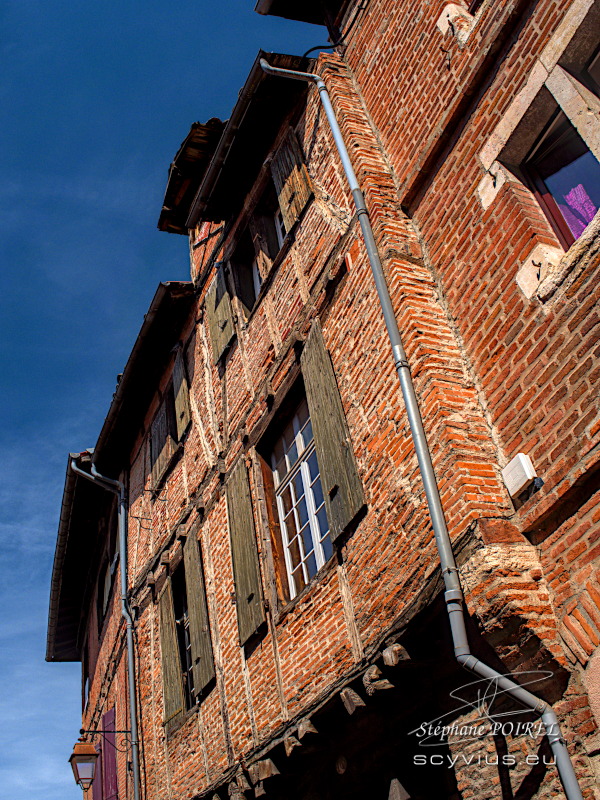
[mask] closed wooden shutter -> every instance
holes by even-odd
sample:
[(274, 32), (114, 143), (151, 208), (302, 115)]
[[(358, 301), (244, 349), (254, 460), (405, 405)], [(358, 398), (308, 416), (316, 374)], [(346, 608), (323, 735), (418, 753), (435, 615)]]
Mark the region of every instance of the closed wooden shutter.
[(206, 311), (213, 351), (214, 363), (218, 361), (225, 351), (234, 335), (233, 319), (230, 298), (227, 288), (224, 269), (224, 262), (219, 262), (217, 269), (217, 273), (207, 294), (206, 301)]
[(103, 796), (104, 800), (117, 800), (118, 796), (117, 761), (116, 754), (117, 754), (115, 732), (116, 728), (115, 721), (115, 710), (113, 707), (103, 715), (102, 722), (102, 726), (104, 733), (104, 748), (102, 768), (103, 770)]
[(267, 274), (268, 268), (280, 249), (273, 222), (267, 218), (265, 214), (258, 211), (250, 217), (248, 225), (249, 231), (257, 257), (264, 268), (263, 275)]
[(194, 533), (187, 538), (184, 547), (184, 561), (189, 625), (195, 694), (200, 695), (215, 675), (204, 580), (198, 541)]
[(249, 481), (244, 460), (241, 459), (233, 471), (226, 487), (227, 504), (235, 586), (239, 636), (242, 645), (256, 632), (265, 619), (257, 547), (256, 543)]
[(184, 710), (184, 700), (182, 674), (172, 596), (171, 582), (168, 578), (163, 592), (159, 600), (159, 613), (164, 705), (164, 722), (167, 729)]
[(169, 424), (169, 411), (167, 407), (167, 403), (163, 401), (151, 425), (150, 447), (151, 455), (151, 481), (153, 486), (157, 485), (163, 476), (169, 463), (175, 448), (175, 444), (171, 434), (171, 427)]
[(348, 429), (330, 357), (325, 345), (319, 320), (314, 320), (301, 357), (301, 366), (313, 429), (316, 449), (332, 539), (336, 538), (348, 527), (365, 503), (363, 488), (358, 475)]
[(181, 350), (178, 350), (175, 361), (173, 371), (173, 384), (177, 441), (180, 441), (187, 428), (191, 418), (189, 396), (189, 389), (187, 379), (185, 372), (185, 366), (183, 356)]
[(310, 180), (299, 145), (293, 130), (290, 130), (284, 142), (275, 155), (271, 164), (271, 171), (286, 231), (287, 233), (292, 228), (312, 195), (312, 189)]
[(104, 800), (103, 793), (103, 781), (102, 748), (101, 743), (96, 743), (95, 748), (98, 755), (95, 768), (94, 779), (92, 785), (92, 800)]

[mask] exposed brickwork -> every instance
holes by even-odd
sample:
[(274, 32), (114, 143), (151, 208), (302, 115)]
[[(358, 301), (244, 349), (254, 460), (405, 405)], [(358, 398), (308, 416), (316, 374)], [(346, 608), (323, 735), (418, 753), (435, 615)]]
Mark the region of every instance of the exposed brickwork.
[[(380, 649), (413, 628), (439, 591), (438, 561), (398, 382), (353, 205), (315, 89), (311, 89), (296, 128), (315, 194), (266, 276), (258, 303), (248, 317), (237, 297), (232, 297), (235, 337), (222, 362), (214, 364), (206, 300), (217, 262), (228, 257), (244, 221), (229, 228), (203, 221), (190, 235), (190, 261), (198, 299), (181, 336), (190, 390), (191, 424), (158, 488), (152, 485), (148, 434), (173, 371), (170, 363), (145, 414), (124, 475), (129, 486), (129, 567), (136, 631), (145, 800), (185, 800), (217, 789), (225, 797), (238, 770), (269, 751), (307, 715), (332, 713), (328, 702), (380, 657)], [(451, 537), (460, 549), (459, 568), (477, 648), (514, 673), (548, 669), (554, 675), (539, 690), (559, 715), (586, 799), (596, 797), (597, 725), (581, 677), (600, 645), (600, 499), (597, 476), (600, 431), (598, 394), (598, 238), (592, 230), (527, 298), (515, 280), (520, 266), (536, 245), (561, 246), (530, 190), (510, 175), (484, 209), (477, 188), (486, 174), (480, 155), (572, 4), (565, 0), (485, 2), (474, 21), (459, 32), (437, 24), (445, 4), (372, 1), (359, 14), (343, 54), (321, 55), (316, 68), (326, 82), (366, 200), (420, 404)], [(262, 464), (265, 431), (299, 375), (298, 356), (314, 318), (320, 318), (368, 507), (333, 558), (302, 593), (288, 605), (282, 600)], [(199, 538), (216, 674), (213, 688), (165, 733), (158, 596), (181, 559), (183, 538)], [(454, 798), (508, 797), (552, 798), (561, 792), (554, 768), (533, 770), (526, 757), (544, 753), (541, 738), (485, 736), (467, 744), (448, 738), (448, 752), (456, 757)], [(239, 458), (247, 463), (267, 621), (259, 637), (246, 647), (240, 645), (225, 486)], [(115, 589), (100, 639), (96, 635), (97, 597), (90, 597), (86, 657), (91, 684), (83, 727), (94, 728), (106, 708), (117, 707), (117, 729), (128, 728), (122, 622)], [(503, 484), (500, 469), (518, 452), (528, 453), (545, 485), (516, 509)], [(124, 760), (119, 760), (120, 798), (131, 796)], [(514, 769), (501, 769), (493, 758), (504, 753), (515, 756)], [(468, 683), (445, 666), (444, 681)], [(452, 718), (462, 725), (474, 716), (458, 710)], [(403, 673), (388, 673), (398, 694)], [(453, 659), (446, 641), (441, 660)]]

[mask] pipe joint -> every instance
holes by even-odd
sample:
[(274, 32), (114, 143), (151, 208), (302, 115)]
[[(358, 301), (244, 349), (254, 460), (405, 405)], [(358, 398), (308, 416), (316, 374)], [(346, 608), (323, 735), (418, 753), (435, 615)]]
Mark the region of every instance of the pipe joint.
[(458, 589), (450, 589), (445, 591), (445, 599), (447, 604), (456, 603), (462, 603), (464, 598), (461, 590), (457, 588)]
[(469, 671), (474, 672), (475, 668), (478, 663), (478, 659), (474, 656), (469, 653), (459, 653), (456, 651), (460, 648), (455, 648), (456, 658), (459, 664)]

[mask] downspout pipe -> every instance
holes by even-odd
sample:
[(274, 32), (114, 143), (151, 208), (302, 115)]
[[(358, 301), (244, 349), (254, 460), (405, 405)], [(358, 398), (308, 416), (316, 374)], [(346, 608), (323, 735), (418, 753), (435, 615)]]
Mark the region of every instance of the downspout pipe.
[(355, 204), (391, 347), (393, 357), (400, 383), (426, 497), (430, 517), (436, 541), (445, 588), (445, 598), (456, 659), (464, 667), (482, 678), (493, 681), (495, 685), (541, 717), (554, 755), (567, 800), (583, 800), (574, 770), (556, 715), (550, 706), (513, 681), (482, 662), (471, 654), (466, 631), (463, 593), (442, 507), (436, 478), (410, 371), (374, 236), (364, 197), (357, 180), (325, 83), (318, 74), (273, 67), (263, 58), (260, 62), (262, 69), (271, 75), (314, 83), (318, 91), (346, 176)]
[(128, 681), (128, 693), (131, 733), (132, 771), (134, 796), (134, 800), (140, 800), (141, 796), (140, 763), (137, 713), (135, 664), (134, 657), (134, 642), (133, 621), (127, 598), (128, 582), (127, 565), (128, 561), (127, 546), (127, 527), (128, 507), (124, 483), (99, 474), (93, 462), (91, 466), (91, 474), (83, 470), (77, 465), (76, 460), (72, 458), (71, 463), (72, 471), (94, 483), (98, 486), (118, 496), (118, 524), (119, 546), (120, 572), (121, 577), (120, 588), (121, 613), (126, 623), (126, 634)]

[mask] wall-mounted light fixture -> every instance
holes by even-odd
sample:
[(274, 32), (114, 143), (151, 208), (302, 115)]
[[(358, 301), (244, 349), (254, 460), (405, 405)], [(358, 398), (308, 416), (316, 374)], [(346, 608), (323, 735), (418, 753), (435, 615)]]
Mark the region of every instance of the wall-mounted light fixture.
[(75, 745), (72, 753), (69, 759), (74, 775), (76, 783), (85, 791), (89, 789), (94, 779), (96, 764), (98, 757), (98, 752), (93, 744), (80, 739)]
[[(121, 731), (86, 730), (80, 729), (81, 738), (77, 742), (69, 759), (74, 775), (76, 783), (85, 791), (89, 789), (93, 783), (98, 755), (98, 751), (93, 743), (84, 741), (84, 735), (94, 736), (98, 735), (102, 736), (105, 741), (120, 752), (126, 752), (131, 743), (125, 738), (127, 750), (122, 750), (114, 743), (112, 735), (117, 734), (131, 735), (131, 731), (127, 730)], [(106, 735), (111, 733), (111, 739)]]

